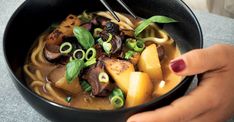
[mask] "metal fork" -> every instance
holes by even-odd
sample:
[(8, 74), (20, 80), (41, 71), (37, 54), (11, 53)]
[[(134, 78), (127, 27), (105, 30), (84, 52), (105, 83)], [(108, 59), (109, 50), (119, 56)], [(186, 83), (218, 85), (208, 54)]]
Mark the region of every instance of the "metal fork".
[[(105, 0), (100, 0), (100, 1), (107, 9), (118, 22), (120, 21), (119, 17), (117, 16), (113, 10)], [(129, 7), (121, 0), (117, 0), (120, 5), (126, 9), (129, 13), (130, 14), (136, 19), (136, 15), (133, 13), (131, 9), (129, 9)]]

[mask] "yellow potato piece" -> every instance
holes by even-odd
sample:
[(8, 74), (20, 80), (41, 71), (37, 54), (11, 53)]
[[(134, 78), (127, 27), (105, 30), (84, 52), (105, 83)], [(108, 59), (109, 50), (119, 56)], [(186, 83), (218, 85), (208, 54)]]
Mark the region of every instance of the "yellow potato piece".
[(122, 60), (116, 59), (106, 59), (104, 60), (105, 66), (107, 71), (115, 81), (118, 87), (126, 93), (128, 92), (129, 82), (130, 74), (135, 71), (134, 68), (133, 64), (130, 63), (130, 62)]
[(128, 91), (126, 101), (126, 107), (131, 107), (139, 105), (144, 103), (148, 101), (151, 97), (153, 89), (153, 84), (150, 79), (148, 75), (148, 74), (141, 72), (132, 72), (130, 78), (129, 88)]
[(140, 59), (138, 63), (138, 67), (140, 71), (147, 73), (152, 80), (153, 80), (155, 86), (156, 85), (163, 79), (163, 78), (161, 66), (158, 55), (157, 48), (155, 44), (150, 44), (152, 45), (147, 46), (142, 53)]
[(79, 83), (79, 79), (77, 78), (73, 81), (71, 82), (73, 83), (68, 84), (66, 79), (67, 78), (63, 77), (55, 83), (55, 86), (58, 88), (60, 88), (73, 94), (77, 94), (82, 91), (81, 88), (80, 84)]

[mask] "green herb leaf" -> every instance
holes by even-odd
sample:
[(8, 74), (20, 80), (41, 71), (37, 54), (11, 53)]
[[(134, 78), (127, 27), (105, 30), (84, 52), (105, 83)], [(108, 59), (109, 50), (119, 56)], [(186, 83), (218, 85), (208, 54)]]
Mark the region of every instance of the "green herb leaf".
[(84, 61), (82, 60), (78, 60), (77, 59), (70, 61), (66, 66), (66, 79), (69, 84), (72, 83), (72, 82), (78, 75), (83, 68), (84, 66)]
[(92, 35), (89, 31), (82, 27), (75, 26), (73, 30), (73, 32), (78, 41), (81, 45), (82, 47), (86, 49), (86, 50), (94, 45), (94, 39)]
[(134, 34), (136, 38), (145, 28), (146, 28), (152, 23), (156, 22), (157, 23), (166, 23), (164, 24), (170, 23), (177, 22), (177, 21), (171, 18), (164, 16), (154, 16), (150, 17), (150, 18), (145, 20), (136, 28)]

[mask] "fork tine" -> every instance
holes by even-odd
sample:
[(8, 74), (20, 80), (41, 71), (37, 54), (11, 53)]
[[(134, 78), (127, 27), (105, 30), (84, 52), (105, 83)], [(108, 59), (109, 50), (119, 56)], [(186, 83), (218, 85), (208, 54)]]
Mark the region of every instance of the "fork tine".
[(129, 7), (121, 0), (117, 0), (121, 5), (122, 6), (136, 19), (137, 18), (135, 14), (133, 13), (131, 9), (129, 9)]
[(109, 5), (105, 0), (100, 0), (101, 2), (108, 10), (119, 23), (120, 21), (120, 19), (118, 17)]

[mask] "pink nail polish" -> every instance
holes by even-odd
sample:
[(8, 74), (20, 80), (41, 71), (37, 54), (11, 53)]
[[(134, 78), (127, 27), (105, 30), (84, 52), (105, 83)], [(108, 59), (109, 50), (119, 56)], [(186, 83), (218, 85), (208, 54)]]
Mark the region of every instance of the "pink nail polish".
[(177, 73), (183, 71), (186, 67), (184, 60), (180, 59), (170, 62), (170, 66), (173, 71)]

